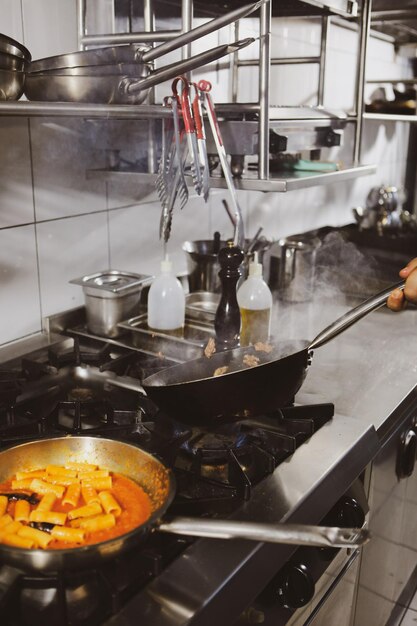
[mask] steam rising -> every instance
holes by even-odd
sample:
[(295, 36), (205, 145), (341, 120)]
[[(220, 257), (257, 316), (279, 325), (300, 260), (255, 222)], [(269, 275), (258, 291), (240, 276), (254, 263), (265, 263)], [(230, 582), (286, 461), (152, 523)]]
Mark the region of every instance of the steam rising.
[(324, 237), (317, 251), (315, 264), (313, 298), (306, 302), (286, 302), (280, 293), (274, 294), (277, 296), (274, 305), (271, 329), (273, 337), (279, 340), (286, 339), (306, 339), (310, 340), (338, 317), (361, 301), (383, 289), (388, 284), (378, 277), (378, 264), (369, 253), (365, 255), (353, 243), (349, 242), (339, 233), (331, 232)]

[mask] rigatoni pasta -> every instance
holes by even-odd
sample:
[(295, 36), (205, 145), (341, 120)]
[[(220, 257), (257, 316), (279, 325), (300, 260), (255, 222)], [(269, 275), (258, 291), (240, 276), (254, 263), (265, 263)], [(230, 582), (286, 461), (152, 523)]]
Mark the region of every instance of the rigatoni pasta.
[(122, 535), (141, 525), (151, 516), (151, 501), (140, 486), (128, 478), (92, 464), (67, 462), (61, 466), (51, 464), (46, 467), (21, 471), (0, 485), (0, 542), (17, 548), (32, 549), (64, 549), (97, 543)]
[(29, 523), (30, 509), (30, 503), (26, 500), (18, 500), (15, 505), (14, 518), (16, 521)]

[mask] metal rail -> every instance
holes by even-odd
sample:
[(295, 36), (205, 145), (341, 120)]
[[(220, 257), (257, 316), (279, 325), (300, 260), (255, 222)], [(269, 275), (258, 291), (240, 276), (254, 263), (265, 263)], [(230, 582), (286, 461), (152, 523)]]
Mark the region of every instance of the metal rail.
[(270, 0), (262, 6), (260, 12), (260, 29), (259, 82), (259, 102), (260, 106), (259, 117), (259, 152), (258, 173), (261, 180), (268, 180), (269, 172), (269, 113), (270, 91), (270, 45), (272, 14), (272, 1)]
[(361, 10), (361, 14), (359, 36), (359, 45), (356, 84), (356, 91), (355, 89), (356, 100), (355, 107), (356, 123), (354, 139), (353, 158), (354, 165), (360, 164), (363, 124), (364, 102), (365, 79), (367, 45), (369, 38), (371, 15), (372, 0), (363, 0)]
[[(272, 0), (268, 1), (260, 7), (259, 34), (259, 60), (239, 60), (237, 52), (232, 56), (230, 61), (231, 77), (231, 102), (242, 112), (257, 111), (259, 118), (259, 138), (258, 177), (261, 182), (269, 179), (270, 86), (270, 65), (318, 64), (319, 68), (317, 97), (318, 107), (324, 107), (325, 71), (328, 35), (330, 20), (327, 10), (322, 16), (322, 26), (319, 56), (271, 58), (270, 49), (272, 14)], [(86, 0), (77, 0), (77, 18), (80, 49), (93, 45), (146, 42), (155, 42), (168, 41), (182, 32), (187, 32), (192, 28), (193, 16), (193, 0), (181, 0), (182, 30), (156, 31), (152, 0), (144, 0), (144, 33), (110, 33), (99, 35), (86, 35)], [(353, 164), (358, 165), (360, 161), (364, 107), (365, 65), (367, 43), (370, 29), (372, 0), (363, 0), (359, 26), (359, 43), (355, 97), (355, 110), (348, 120), (356, 122), (353, 155)], [(146, 110), (141, 107), (98, 107), (65, 105), (61, 115), (70, 115), (98, 116), (100, 109), (102, 115), (109, 109), (109, 117), (134, 117), (151, 120), (164, 115), (163, 107), (153, 108), (154, 98), (152, 93)], [(238, 68), (259, 65), (259, 74), (258, 103), (243, 105), (237, 104), (238, 92)], [(153, 147), (153, 122), (150, 121), (148, 160), (149, 172), (155, 172), (156, 158)], [(333, 4), (329, 10), (336, 14), (347, 10), (342, 0), (340, 6)], [(183, 47), (183, 59), (191, 56), (191, 43)], [(326, 4), (319, 0), (307, 0), (311, 5), (324, 8)], [(239, 39), (239, 22), (235, 22), (233, 26), (235, 38)], [(29, 103), (34, 106), (25, 113), (37, 115), (37, 103)], [(356, 11), (351, 3), (350, 16), (356, 15)], [(55, 109), (51, 109), (56, 115), (60, 115)]]

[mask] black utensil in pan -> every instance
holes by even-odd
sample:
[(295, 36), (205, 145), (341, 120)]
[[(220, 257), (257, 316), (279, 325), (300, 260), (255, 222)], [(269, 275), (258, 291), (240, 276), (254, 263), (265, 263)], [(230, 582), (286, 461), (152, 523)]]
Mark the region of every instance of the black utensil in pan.
[[(0, 452), (0, 483), (20, 471), (43, 468), (50, 464), (65, 465), (68, 461), (93, 463), (126, 476), (140, 484), (149, 496), (151, 503), (151, 516), (146, 522), (124, 534), (99, 543), (65, 549), (26, 549), (0, 544), (0, 561), (20, 570), (55, 571), (93, 567), (110, 558), (114, 558), (145, 540), (150, 532), (156, 531), (186, 535), (219, 538), (243, 538), (259, 541), (288, 544), (333, 547), (356, 547), (366, 543), (369, 538), (369, 531), (361, 528), (345, 528), (284, 524), (272, 524), (241, 522), (231, 520), (178, 518), (165, 519), (164, 515), (172, 501), (175, 491), (175, 481), (171, 472), (160, 460), (134, 445), (104, 438), (87, 436), (69, 436), (35, 441), (16, 446)], [(4, 590), (0, 585), (0, 600)]]
[[(230, 420), (235, 420), (272, 411), (290, 402), (302, 385), (311, 361), (313, 349), (322, 346), (369, 313), (383, 305), (393, 289), (405, 287), (403, 281), (386, 289), (365, 301), (342, 316), (318, 334), (312, 341), (302, 340), (271, 343), (272, 350), (268, 352), (256, 350), (254, 346), (235, 349), (216, 354), (209, 358), (205, 357), (168, 368), (145, 379), (142, 384), (146, 393), (160, 408), (173, 417), (189, 424), (207, 426), (218, 426)], [(260, 359), (256, 366), (246, 366), (243, 360), (246, 355)], [(217, 369), (227, 367), (227, 372), (214, 375)]]

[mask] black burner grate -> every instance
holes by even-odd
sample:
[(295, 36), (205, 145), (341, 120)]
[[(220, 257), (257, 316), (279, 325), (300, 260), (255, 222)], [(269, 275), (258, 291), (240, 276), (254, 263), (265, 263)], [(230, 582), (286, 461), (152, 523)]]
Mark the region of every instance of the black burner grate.
[[(150, 400), (133, 387), (132, 382), (168, 365), (166, 360), (129, 350), (117, 350), (108, 344), (84, 345), (77, 340), (68, 348), (52, 349), (27, 356), (11, 369), (0, 371), (0, 448), (40, 438), (68, 434), (106, 436), (138, 445), (160, 458), (173, 469), (177, 484), (176, 495), (170, 509), (171, 514), (212, 516), (229, 515), (250, 498), (253, 487), (259, 483), (332, 417), (334, 412), (333, 404), (286, 407), (272, 414), (246, 419), (215, 430), (193, 429), (161, 413)], [(70, 626), (98, 626), (117, 613), (121, 607), (151, 579), (159, 574), (188, 544), (183, 539), (155, 533), (139, 548), (89, 572), (65, 572), (46, 576), (17, 574), (5, 565), (0, 569), (0, 610), (2, 620), (10, 626)], [(119, 378), (120, 387), (112, 384), (112, 375)]]

